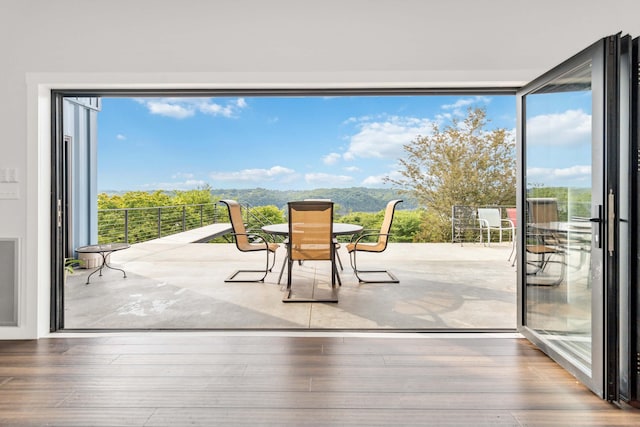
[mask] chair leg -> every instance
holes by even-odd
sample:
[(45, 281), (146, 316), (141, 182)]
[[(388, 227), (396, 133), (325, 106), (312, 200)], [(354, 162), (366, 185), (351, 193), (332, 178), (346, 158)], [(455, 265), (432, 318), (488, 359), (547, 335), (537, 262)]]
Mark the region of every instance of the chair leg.
[(557, 286), (562, 283), (565, 277), (566, 265), (566, 260), (564, 252), (554, 252), (545, 257), (545, 253), (537, 254), (541, 256), (539, 263), (534, 271), (530, 272), (526, 272), (527, 276), (534, 276), (546, 269), (547, 265), (551, 262), (550, 259), (552, 255), (557, 255), (561, 257), (561, 261), (553, 261), (553, 263), (558, 262), (560, 263), (560, 271), (557, 279), (551, 282), (543, 283), (531, 283), (527, 282), (527, 286)]
[(285, 303), (299, 303), (304, 302), (308, 303), (317, 302), (327, 302), (336, 303), (338, 302), (337, 289), (335, 289), (335, 279), (337, 278), (341, 287), (341, 282), (334, 262), (332, 260), (332, 288), (330, 297), (326, 298), (316, 298), (316, 287), (314, 283), (310, 284), (312, 288), (310, 297), (299, 297), (294, 295), (292, 287), (292, 267), (295, 261), (288, 260), (288, 273), (286, 293), (285, 297), (281, 301)]
[[(266, 250), (266, 265), (264, 270), (237, 270), (233, 273), (226, 279), (223, 281), (228, 282), (263, 282), (267, 275), (272, 269), (275, 264), (275, 251), (273, 254), (273, 261), (270, 268), (269, 263), (269, 256), (270, 250)], [(238, 275), (242, 273), (263, 273), (262, 277), (255, 279), (247, 280), (249, 279), (236, 279), (237, 274)]]
[(278, 282), (276, 283), (280, 284), (281, 282), (282, 276), (287, 263), (287, 259), (289, 258), (284, 258), (283, 261), (281, 269), (278, 280)]
[[(353, 250), (350, 254), (350, 262), (355, 274), (359, 281), (359, 283), (399, 283), (399, 279), (392, 273), (388, 270), (358, 270), (357, 266), (356, 255), (357, 250)], [(360, 273), (370, 274), (377, 273), (382, 273), (386, 274), (389, 278), (389, 280), (369, 280), (363, 279), (360, 275)]]

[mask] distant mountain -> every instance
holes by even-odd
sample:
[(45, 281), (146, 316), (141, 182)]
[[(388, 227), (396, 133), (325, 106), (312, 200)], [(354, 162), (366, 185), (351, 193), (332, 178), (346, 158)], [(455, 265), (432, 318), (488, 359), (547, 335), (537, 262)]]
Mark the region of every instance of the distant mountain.
[(339, 206), (339, 213), (344, 214), (351, 212), (377, 212), (385, 208), (388, 201), (395, 199), (403, 199), (403, 203), (398, 205), (398, 209), (408, 210), (417, 208), (417, 203), (411, 198), (405, 195), (401, 195), (398, 191), (390, 189), (378, 189), (358, 187), (350, 188), (335, 188), (304, 190), (272, 190), (260, 188), (250, 189), (212, 189), (211, 193), (216, 197), (222, 199), (226, 198), (235, 200), (255, 206), (274, 205), (281, 209), (286, 208), (288, 201), (311, 199), (330, 199)]

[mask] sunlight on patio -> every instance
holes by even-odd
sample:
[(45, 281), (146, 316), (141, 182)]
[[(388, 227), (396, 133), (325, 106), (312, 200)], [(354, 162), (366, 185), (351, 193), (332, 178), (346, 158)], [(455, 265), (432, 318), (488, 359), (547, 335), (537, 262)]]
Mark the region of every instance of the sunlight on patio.
[[(389, 268), (400, 278), (400, 284), (359, 284), (350, 267), (346, 250), (339, 250), (345, 269), (340, 272), (342, 283), (337, 304), (319, 303), (282, 304), (283, 288), (276, 283), (286, 252), (282, 246), (278, 251), (275, 268), (262, 283), (225, 283), (224, 279), (233, 271), (240, 268), (260, 268), (264, 263), (264, 254), (239, 253), (233, 244), (212, 244), (200, 243), (174, 244), (149, 241), (111, 255), (111, 264), (126, 270), (128, 278), (123, 278), (121, 272), (106, 269), (102, 277), (95, 273), (88, 286), (85, 279), (94, 269), (80, 269), (68, 277), (65, 287), (65, 329), (382, 329), (513, 329), (516, 325), (516, 270), (508, 260), (511, 249), (511, 243), (474, 244), (430, 243), (392, 243), (383, 254), (365, 254), (359, 261), (364, 267)], [(295, 266), (293, 277), (295, 287), (316, 285), (320, 289), (329, 289), (329, 262), (306, 262), (301, 266)], [(286, 271), (282, 283), (286, 283)]]

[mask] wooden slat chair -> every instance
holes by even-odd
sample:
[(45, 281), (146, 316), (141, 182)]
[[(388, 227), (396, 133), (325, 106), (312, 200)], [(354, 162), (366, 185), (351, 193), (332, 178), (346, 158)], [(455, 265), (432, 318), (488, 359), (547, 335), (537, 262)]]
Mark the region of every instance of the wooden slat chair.
[[(387, 248), (396, 205), (403, 200), (392, 200), (387, 204), (383, 221), (379, 231), (364, 231), (356, 237), (355, 241), (353, 241), (346, 246), (347, 250), (350, 255), (350, 262), (356, 276), (360, 283), (399, 283), (399, 279), (388, 270), (366, 270), (358, 269), (356, 256), (358, 252), (378, 253), (382, 252)], [(360, 275), (363, 273), (384, 273), (390, 278), (386, 280), (380, 279), (365, 279)], [(378, 239), (373, 243), (365, 242), (368, 237), (374, 237)]]
[[(287, 293), (282, 302), (337, 302), (336, 281), (340, 284), (340, 278), (336, 267), (335, 258), (336, 249), (333, 237), (333, 202), (321, 201), (299, 201), (288, 203), (289, 235), (287, 247), (288, 261)], [(293, 266), (298, 261), (331, 261), (331, 283), (332, 291), (330, 296), (326, 298), (316, 297), (315, 285), (313, 282), (311, 295), (307, 297), (299, 295), (292, 290), (292, 280)]]
[[(227, 206), (229, 214), (229, 218), (233, 228), (233, 233), (231, 233), (234, 239), (237, 249), (243, 252), (247, 252), (266, 251), (266, 264), (264, 270), (237, 270), (228, 277), (224, 282), (264, 282), (265, 277), (272, 269), (275, 263), (275, 253), (279, 245), (276, 243), (268, 242), (265, 237), (257, 233), (246, 230), (242, 217), (240, 204), (234, 200), (221, 200), (219, 201)], [(235, 278), (242, 273), (262, 273), (261, 277), (250, 279)], [(273, 254), (273, 259), (270, 266), (269, 258), (269, 254)]]

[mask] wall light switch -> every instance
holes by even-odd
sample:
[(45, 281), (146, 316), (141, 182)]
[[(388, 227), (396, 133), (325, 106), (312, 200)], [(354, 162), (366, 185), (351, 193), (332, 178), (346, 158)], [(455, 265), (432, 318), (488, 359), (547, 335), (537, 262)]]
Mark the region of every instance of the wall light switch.
[(17, 183), (18, 181), (18, 169), (16, 168), (0, 168), (0, 183)]
[(0, 183), (0, 199), (19, 199), (19, 189), (18, 185), (9, 183)]

